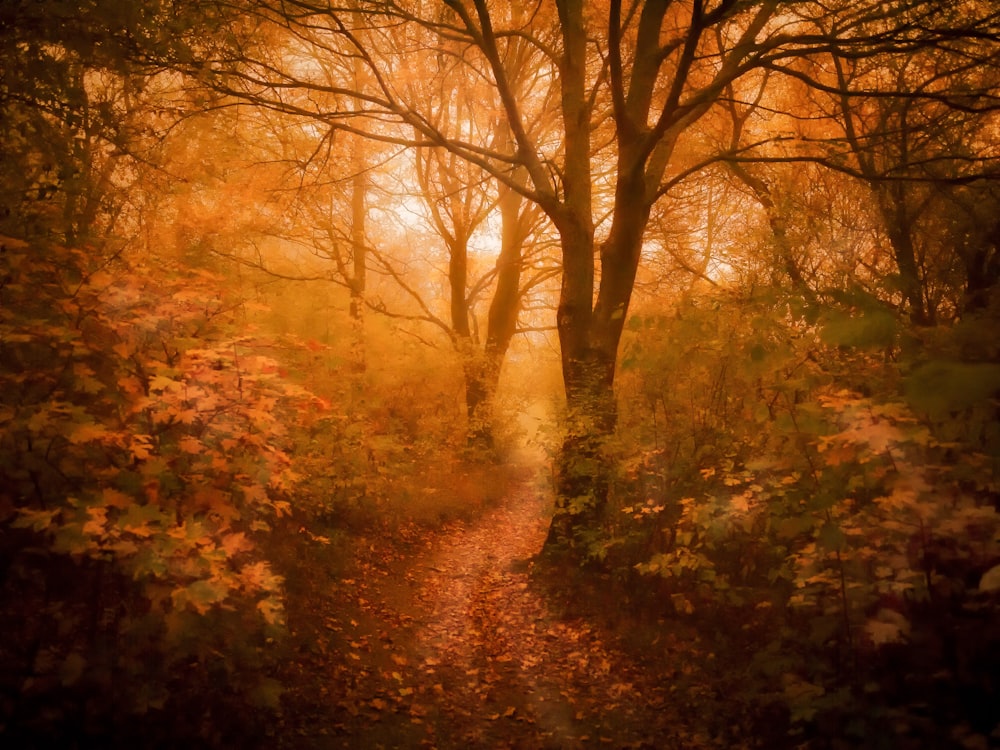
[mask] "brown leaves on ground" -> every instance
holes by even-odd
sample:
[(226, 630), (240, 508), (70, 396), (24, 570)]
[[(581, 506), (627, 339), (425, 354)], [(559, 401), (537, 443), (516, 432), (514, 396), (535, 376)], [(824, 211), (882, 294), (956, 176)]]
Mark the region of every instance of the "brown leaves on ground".
[(670, 676), (632, 658), (614, 644), (614, 636), (579, 617), (566, 617), (556, 610), (534, 578), (531, 557), (540, 549), (546, 527), (543, 494), (527, 479), (514, 488), (506, 502), (472, 523), (456, 522), (436, 531), (405, 529), (393, 545), (381, 537), (364, 545), (349, 576), (340, 579), (322, 570), (306, 570), (308, 584), (292, 588), (289, 598), (289, 624), (296, 650), (280, 678), (286, 684), (284, 722), (277, 732), (280, 747), (309, 748), (507, 747), (526, 748), (694, 748), (710, 746), (706, 735), (698, 733), (680, 707)]

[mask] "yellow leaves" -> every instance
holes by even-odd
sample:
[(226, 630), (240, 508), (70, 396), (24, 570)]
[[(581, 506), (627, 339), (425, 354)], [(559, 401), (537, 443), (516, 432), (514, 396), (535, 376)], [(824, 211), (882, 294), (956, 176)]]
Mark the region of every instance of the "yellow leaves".
[(170, 377), (161, 375), (156, 375), (150, 379), (148, 386), (149, 391), (154, 393), (171, 392), (176, 392), (183, 388), (183, 383)]
[(850, 463), (858, 459), (858, 448), (853, 444), (835, 441), (828, 437), (821, 437), (817, 446), (818, 452), (823, 455), (825, 463), (829, 466), (838, 466)]
[(119, 521), (122, 531), (142, 539), (148, 539), (154, 535), (162, 532), (162, 517), (159, 509), (154, 506), (144, 506), (132, 505)]
[(246, 503), (250, 505), (270, 505), (270, 499), (265, 488), (257, 484), (240, 485), (239, 488)]
[(644, 517), (654, 516), (663, 512), (667, 508), (663, 505), (657, 504), (654, 500), (650, 499), (644, 505), (636, 506), (626, 506), (621, 508), (621, 512), (631, 515), (634, 520), (640, 520)]
[(177, 410), (174, 414), (175, 421), (184, 425), (194, 425), (198, 420), (198, 410), (191, 408)]
[(836, 412), (843, 429), (837, 433), (819, 437), (817, 447), (829, 465), (837, 465), (854, 460), (864, 463), (873, 457), (883, 455), (902, 445), (926, 445), (931, 441), (927, 429), (918, 425), (914, 416), (903, 404), (893, 402), (878, 403), (846, 391), (839, 391), (832, 394), (821, 395), (818, 399), (824, 407)]
[(978, 585), (979, 591), (984, 592), (995, 592), (1000, 591), (1000, 565), (995, 565), (983, 574)]
[(753, 495), (748, 492), (745, 492), (738, 495), (734, 495), (730, 497), (730, 505), (732, 512), (739, 514), (746, 514), (750, 511)]
[(73, 373), (75, 381), (75, 385), (81, 392), (93, 395), (101, 393), (104, 389), (104, 384), (95, 377), (97, 373), (88, 365), (81, 362), (75, 362), (73, 365)]
[(81, 411), (70, 403), (62, 401), (52, 401), (37, 406), (27, 421), (26, 426), (31, 433), (43, 434), (54, 428), (61, 432), (66, 420), (72, 418), (74, 414)]
[[(268, 482), (268, 487), (279, 492), (291, 492), (302, 479), (300, 474), (287, 468), (273, 472)], [(287, 456), (280, 452), (275, 452), (271, 457), (276, 461), (282, 463), (290, 462)]]
[[(107, 287), (115, 282), (115, 277), (110, 273), (102, 269), (100, 269), (89, 274), (87, 281), (88, 286), (92, 288), (102, 288)], [(97, 291), (103, 291), (103, 289), (97, 289)]]
[(131, 341), (122, 341), (112, 346), (112, 351), (123, 359), (129, 359), (135, 351), (135, 344)]
[(329, 537), (315, 534), (304, 526), (299, 528), (299, 533), (304, 535), (311, 541), (318, 544), (326, 546), (331, 544), (331, 540)]
[(192, 494), (192, 499), (196, 507), (202, 510), (218, 514), (224, 517), (229, 517), (238, 511), (233, 505), (229, 492), (212, 486), (202, 486), (196, 488)]
[[(27, 541), (49, 554), (106, 561), (115, 580), (131, 581), (132, 615), (150, 610), (167, 619), (173, 637), (190, 639), (220, 608), (235, 609), (261, 626), (282, 624), (281, 578), (264, 562), (255, 560), (251, 528), (267, 530), (266, 517), (290, 513), (289, 499), (300, 477), (291, 470), (290, 439), (276, 439), (302, 417), (290, 407), (312, 397), (298, 386), (286, 388), (279, 362), (256, 354), (270, 344), (244, 337), (219, 313), (233, 302), (217, 277), (187, 275), (159, 264), (138, 265), (125, 258), (114, 265), (116, 278), (88, 266), (97, 256), (50, 251), (16, 255), (20, 244), (11, 239), (2, 262), (10, 269), (20, 264), (18, 277), (5, 286), (5, 304), (0, 312), (0, 336), (13, 354), (0, 363), (0, 385), (9, 390), (0, 411), (7, 485), (0, 488), (0, 514), (26, 538), (31, 531), (41, 536)], [(86, 664), (78, 654), (67, 659), (61, 677), (65, 685), (76, 684)], [(278, 692), (265, 685), (259, 704), (275, 706)], [(59, 677), (60, 654), (49, 672)]]
[(191, 537), (190, 526), (186, 524), (179, 524), (179, 525), (171, 527), (167, 530), (167, 536), (179, 541), (185, 541)]
[(133, 536), (137, 536), (141, 539), (147, 539), (153, 535), (154, 531), (147, 523), (142, 523), (138, 524), (131, 524), (124, 526), (122, 530), (127, 532)]

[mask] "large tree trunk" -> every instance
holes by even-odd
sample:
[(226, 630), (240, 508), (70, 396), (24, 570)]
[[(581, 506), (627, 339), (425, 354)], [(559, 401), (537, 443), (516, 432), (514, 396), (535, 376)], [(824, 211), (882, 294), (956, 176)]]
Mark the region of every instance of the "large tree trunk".
[(491, 373), (485, 356), (470, 344), (462, 353), (467, 425), (467, 440), (469, 448), (487, 450), (493, 448), (492, 413), (493, 398), (496, 388), (496, 382)]
[[(692, 3), (688, 28), (675, 47), (664, 47), (664, 19), (673, 5), (669, 0), (649, 0), (641, 5), (629, 54), (623, 54), (621, 1), (609, 3), (607, 70), (617, 144), (616, 185), (610, 232), (600, 251), (600, 288), (594, 301), (595, 270), (591, 154), (591, 102), (587, 77), (587, 40), (583, 0), (560, 0), (556, 3), (563, 43), (559, 69), (564, 156), (561, 200), (540, 201), (560, 232), (563, 272), (557, 319), (569, 421), (559, 465), (556, 512), (546, 545), (549, 549), (568, 547), (579, 557), (587, 557), (605, 512), (611, 468), (605, 447), (617, 424), (614, 383), (619, 343), (628, 311), (649, 214), (679, 135), (707, 112), (723, 87), (741, 74), (741, 63), (754, 48), (752, 42), (777, 10), (778, 2), (761, 3), (749, 18), (740, 38), (722, 62), (712, 81), (701, 88), (699, 97), (684, 94), (690, 75), (698, 66), (702, 34), (740, 9), (737, 3), (721, 3), (708, 12), (702, 3)], [(530, 175), (543, 200), (548, 195), (544, 170), (536, 163)], [(674, 55), (668, 90), (657, 88), (666, 57)], [(517, 106), (507, 106), (510, 119), (516, 122)]]
[[(611, 229), (600, 251), (601, 277), (595, 302), (594, 226), (591, 187), (589, 113), (584, 83), (586, 39), (582, 24), (583, 10), (579, 1), (559, 4), (565, 51), (562, 69), (562, 109), (565, 132), (564, 210), (552, 216), (560, 234), (563, 264), (562, 284), (557, 317), (568, 418), (565, 437), (558, 463), (555, 513), (545, 545), (547, 552), (569, 550), (574, 556), (586, 559), (599, 532), (608, 498), (611, 467), (606, 445), (618, 422), (614, 386), (618, 348), (634, 284), (642, 242), (652, 202), (649, 186), (658, 184), (673, 138), (668, 136), (658, 145), (644, 126), (656, 72), (657, 38), (666, 4), (658, 2), (645, 6), (640, 21), (641, 52), (637, 52), (630, 94), (615, 105), (618, 134), (617, 178)], [(647, 174), (649, 158), (659, 146), (654, 165)], [(611, 27), (617, 28), (617, 12)]]
[[(607, 502), (612, 467), (607, 452), (607, 443), (617, 425), (617, 407), (614, 387), (618, 349), (635, 279), (643, 232), (649, 217), (649, 205), (645, 199), (642, 176), (632, 179), (620, 179), (611, 231), (601, 250), (602, 276), (597, 300), (592, 309), (584, 304), (583, 283), (592, 288), (592, 278), (586, 280), (586, 271), (575, 267), (564, 267), (563, 301), (560, 305), (558, 323), (562, 352), (562, 364), (567, 401), (568, 421), (558, 465), (556, 495), (556, 511), (546, 542), (547, 549), (570, 549), (577, 557), (587, 557), (589, 543), (600, 529)], [(593, 248), (591, 235), (569, 248), (564, 247), (564, 258), (580, 246)], [(567, 242), (567, 231), (563, 229), (563, 242)]]

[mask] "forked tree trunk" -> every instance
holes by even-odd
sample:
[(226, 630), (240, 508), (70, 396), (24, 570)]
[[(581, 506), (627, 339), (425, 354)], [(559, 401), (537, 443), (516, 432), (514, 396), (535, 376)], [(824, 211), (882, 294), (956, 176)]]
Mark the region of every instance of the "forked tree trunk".
[[(614, 387), (619, 345), (634, 285), (643, 233), (650, 216), (642, 178), (620, 180), (611, 230), (601, 249), (601, 282), (597, 299), (592, 310), (582, 288), (592, 287), (593, 277), (587, 278), (588, 271), (564, 264), (563, 296), (558, 315), (558, 328), (562, 345), (562, 367), (567, 402), (568, 422), (557, 469), (556, 510), (545, 545), (549, 551), (569, 550), (577, 557), (589, 556), (588, 546), (600, 530), (607, 503), (612, 468), (606, 446), (617, 426), (617, 407)], [(564, 258), (578, 246), (593, 247), (592, 237), (578, 238), (574, 248), (564, 247)], [(563, 228), (563, 241), (574, 241)]]

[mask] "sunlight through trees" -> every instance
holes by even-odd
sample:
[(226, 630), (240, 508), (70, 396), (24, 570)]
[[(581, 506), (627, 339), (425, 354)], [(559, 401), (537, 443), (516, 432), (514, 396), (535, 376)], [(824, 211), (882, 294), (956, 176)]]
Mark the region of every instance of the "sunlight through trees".
[[(641, 650), (682, 622), (719, 639), (711, 657), (691, 646), (697, 686), (726, 686), (732, 727), (689, 731), (721, 746), (790, 746), (828, 735), (833, 743), (918, 747), (920, 738), (978, 748), (996, 741), (996, 573), (1000, 560), (1000, 343), (1000, 16), (994, 3), (921, 0), (526, 0), (229, 0), (10, 0), (0, 7), (0, 535), (3, 693), (0, 732), (35, 747), (110, 728), (112, 744), (134, 741), (148, 715), (165, 737), (220, 746), (247, 741), (282, 709), (278, 652), (304, 631), (309, 560), (331, 560), (334, 568), (461, 519), (470, 523), (524, 484), (524, 460), (547, 458), (537, 485), (549, 508), (538, 568), (576, 580), (658, 624)], [(217, 686), (226, 694), (194, 716), (192, 707)], [(260, 725), (231, 716), (257, 706)]]

